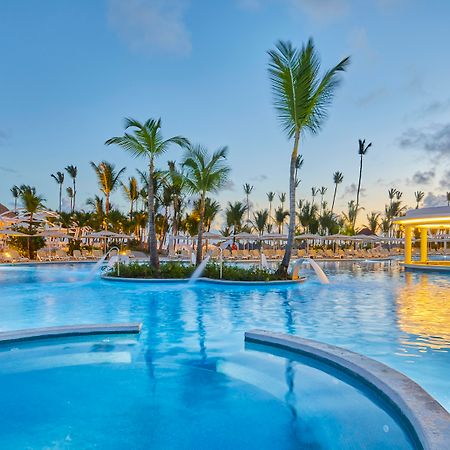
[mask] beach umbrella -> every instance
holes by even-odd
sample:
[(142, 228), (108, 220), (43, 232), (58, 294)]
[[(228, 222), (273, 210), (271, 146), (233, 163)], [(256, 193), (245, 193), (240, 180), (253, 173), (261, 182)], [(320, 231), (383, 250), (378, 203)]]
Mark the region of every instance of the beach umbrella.
[(47, 238), (66, 239), (73, 239), (73, 237), (69, 235), (58, 230), (45, 230), (43, 231), (38, 233), (34, 236), (49, 237)]
[(260, 237), (261, 240), (287, 240), (288, 236), (284, 234), (278, 233), (267, 233), (269, 234), (265, 234)]
[(237, 239), (244, 240), (259, 240), (260, 238), (259, 236), (249, 233), (245, 232), (241, 232), (233, 236)]
[(2, 229), (4, 230), (0, 230), (0, 235), (4, 236), (21, 237), (28, 237), (31, 235), (17, 231), (9, 229)]
[(208, 239), (224, 239), (224, 237), (222, 234), (218, 233), (210, 232), (211, 231), (207, 231), (203, 233), (203, 238)]

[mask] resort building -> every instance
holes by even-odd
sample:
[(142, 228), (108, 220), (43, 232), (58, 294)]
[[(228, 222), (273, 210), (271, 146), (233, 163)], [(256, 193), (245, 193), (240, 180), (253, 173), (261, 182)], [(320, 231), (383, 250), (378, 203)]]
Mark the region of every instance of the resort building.
[[(442, 240), (444, 243), (445, 250), (447, 238), (446, 232), (450, 231), (450, 207), (445, 206), (443, 207), (434, 207), (409, 210), (405, 216), (395, 218), (392, 222), (404, 226), (405, 240), (404, 267), (408, 269), (443, 270), (450, 270), (450, 261), (445, 259), (428, 259), (428, 243), (430, 233), (444, 232)], [(420, 234), (420, 260), (413, 260), (413, 249), (412, 249), (414, 230), (418, 230)]]

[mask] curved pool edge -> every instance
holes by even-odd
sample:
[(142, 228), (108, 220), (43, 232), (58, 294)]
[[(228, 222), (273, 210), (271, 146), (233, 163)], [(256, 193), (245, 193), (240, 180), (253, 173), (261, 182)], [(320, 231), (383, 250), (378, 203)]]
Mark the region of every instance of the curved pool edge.
[(245, 332), (245, 341), (262, 345), (276, 347), (313, 358), (341, 370), (364, 383), (373, 389), (390, 403), (410, 427), (419, 443), (427, 450), (440, 450), (447, 447), (450, 437), (450, 415), (442, 405), (410, 378), (380, 362), (355, 352), (350, 351), (343, 348), (295, 336), (256, 329)]
[(114, 334), (140, 334), (142, 327), (142, 323), (118, 323), (114, 324), (99, 324), (75, 325), (48, 327), (16, 330), (0, 332), (0, 344), (4, 344), (16, 342), (53, 338), (72, 337), (95, 335)]
[[(195, 282), (226, 285), (255, 286), (280, 285), (295, 285), (306, 281), (306, 277), (302, 277), (297, 280), (286, 280), (264, 281), (243, 281), (225, 280), (213, 279), (205, 277), (200, 277)], [(140, 278), (114, 277), (106, 275), (101, 275), (101, 278), (107, 281), (126, 282), (155, 283), (165, 284), (166, 283), (183, 283), (188, 284), (189, 278), (160, 279)]]

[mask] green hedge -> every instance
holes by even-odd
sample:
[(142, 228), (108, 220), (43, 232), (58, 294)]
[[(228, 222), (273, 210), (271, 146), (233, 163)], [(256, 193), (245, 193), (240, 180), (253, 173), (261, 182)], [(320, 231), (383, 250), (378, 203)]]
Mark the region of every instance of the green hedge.
[[(129, 264), (120, 264), (120, 278), (166, 279), (189, 278), (195, 270), (193, 266), (176, 262), (167, 262), (161, 263), (159, 270), (155, 270), (148, 262), (143, 263), (133, 262)], [(251, 266), (245, 268), (227, 264), (223, 264), (222, 279), (236, 281), (273, 281), (282, 279), (286, 280), (270, 270), (260, 269), (256, 266)], [(220, 265), (217, 263), (208, 263), (202, 275), (204, 277), (215, 279), (220, 279)], [(109, 269), (107, 273), (110, 276), (117, 277), (117, 267)]]

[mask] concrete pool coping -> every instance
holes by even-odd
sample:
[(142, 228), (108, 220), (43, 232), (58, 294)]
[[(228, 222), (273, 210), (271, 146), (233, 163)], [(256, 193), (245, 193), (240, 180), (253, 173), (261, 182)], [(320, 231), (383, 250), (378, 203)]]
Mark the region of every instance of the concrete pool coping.
[(255, 329), (245, 333), (245, 341), (262, 345), (275, 347), (310, 357), (338, 369), (363, 382), (379, 394), (404, 418), (415, 434), (418, 441), (425, 450), (441, 450), (447, 447), (450, 440), (450, 415), (444, 407), (415, 382), (406, 376), (382, 363), (357, 353), (335, 346), (295, 336)]
[(140, 333), (142, 327), (142, 323), (119, 323), (115, 324), (99, 324), (77, 325), (61, 326), (37, 328), (16, 330), (10, 331), (0, 332), (0, 344), (42, 339), (68, 337), (72, 337), (93, 335), (116, 334), (136, 334)]
[[(201, 283), (207, 283), (225, 285), (258, 286), (265, 285), (263, 286), (272, 285), (295, 285), (303, 282), (307, 279), (303, 276), (297, 280), (285, 280), (263, 281), (241, 281), (214, 279), (203, 277), (199, 277), (194, 283), (200, 282)], [(101, 278), (107, 281), (126, 282), (154, 283), (158, 284), (171, 283), (180, 283), (189, 284), (189, 278), (157, 279), (159, 278), (136, 278), (118, 277), (103, 275), (101, 275)]]

